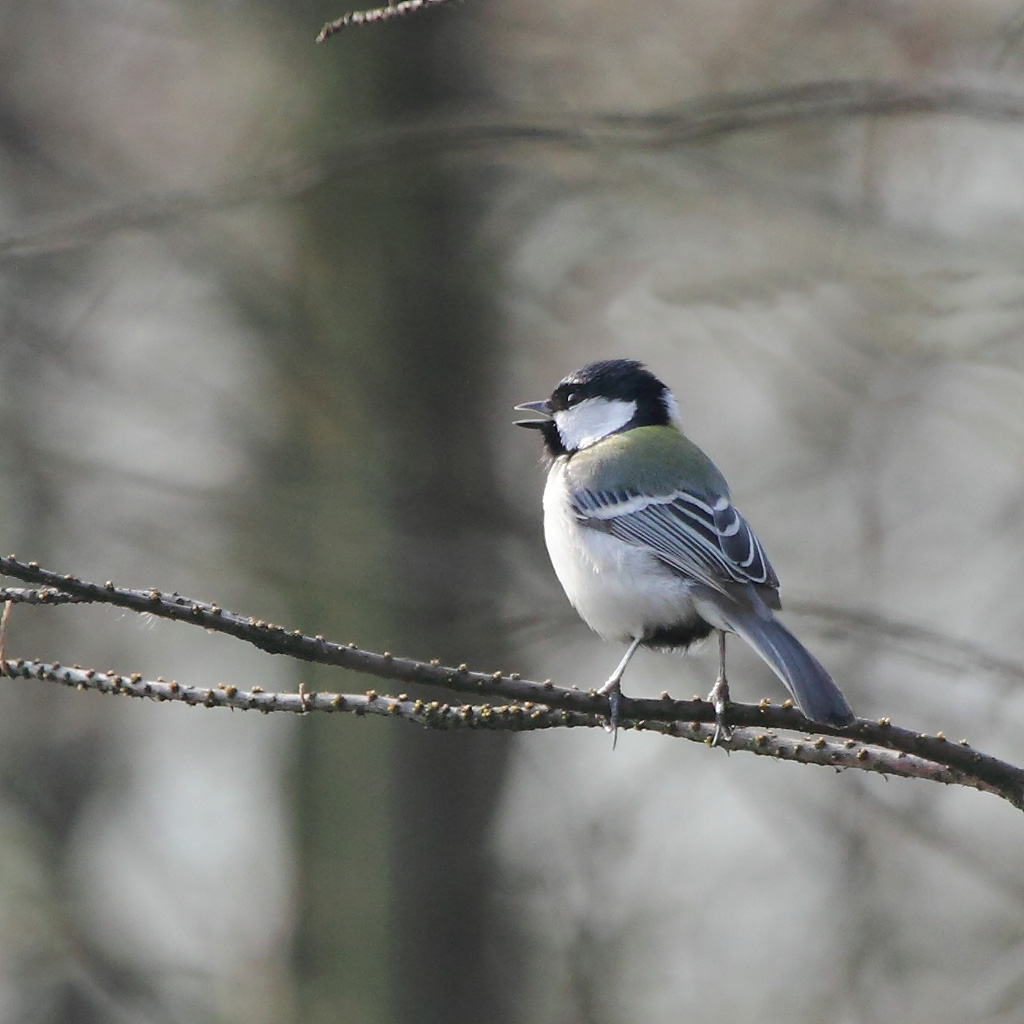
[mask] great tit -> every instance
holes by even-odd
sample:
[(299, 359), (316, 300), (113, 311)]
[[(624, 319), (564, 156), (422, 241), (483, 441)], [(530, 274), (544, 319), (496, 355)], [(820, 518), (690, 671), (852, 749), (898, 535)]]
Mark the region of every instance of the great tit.
[(780, 606), (778, 579), (754, 533), (731, 502), (727, 482), (711, 460), (682, 433), (677, 402), (665, 384), (636, 360), (616, 359), (591, 363), (563, 378), (548, 399), (515, 406), (544, 418), (515, 421), (516, 425), (540, 431), (550, 463), (543, 499), (545, 540), (553, 568), (568, 598), (585, 622), (603, 638), (629, 644), (624, 657), (598, 692), (609, 695), (612, 731), (618, 727), (622, 674), (638, 647), (685, 648), (717, 631), (719, 646), (719, 676), (709, 696), (716, 710), (715, 742), (728, 732), (722, 722), (729, 696), (725, 670), (725, 633), (739, 634), (780, 678), (799, 707), (812, 720), (842, 725), (854, 720), (853, 712), (827, 671), (772, 614)]

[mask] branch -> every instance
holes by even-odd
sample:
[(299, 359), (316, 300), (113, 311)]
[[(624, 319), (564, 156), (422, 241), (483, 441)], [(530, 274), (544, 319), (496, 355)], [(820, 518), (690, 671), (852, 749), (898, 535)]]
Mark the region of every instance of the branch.
[[(101, 603), (187, 623), (241, 639), (268, 653), (288, 655), (304, 661), (335, 666), (398, 682), (431, 685), (459, 693), (495, 696), (520, 707), (523, 713), (539, 710), (538, 726), (527, 725), (532, 719), (486, 705), (467, 713), (472, 720), (511, 721), (516, 729), (572, 725), (593, 727), (608, 718), (608, 697), (589, 691), (522, 679), (519, 674), (473, 672), (464, 664), (454, 667), (364, 650), (353, 644), (344, 645), (227, 611), (218, 606), (155, 590), (132, 590), (87, 582), (9, 557), (0, 559), (0, 574), (43, 585), (44, 590), (85, 602)], [(1024, 811), (1024, 770), (973, 749), (964, 739), (951, 744), (942, 733), (930, 736), (894, 726), (889, 719), (858, 720), (845, 728), (814, 722), (788, 703), (776, 707), (766, 700), (756, 705), (729, 704), (724, 722), (744, 732), (728, 749), (745, 749), (785, 759), (933, 779), (994, 792)], [(462, 705), (446, 705), (387, 698), (401, 707), (396, 711), (365, 696), (349, 706), (352, 695), (326, 694), (264, 695), (242, 694), (236, 688), (209, 690), (126, 677), (131, 685), (125, 690), (124, 678), (30, 661), (5, 663), (0, 650), (0, 674), (35, 675), (82, 687), (104, 689), (99, 680), (118, 679), (118, 692), (205, 705), (289, 711), (340, 710), (395, 714), (420, 721), (426, 707), (441, 716), (463, 716)], [(622, 698), (623, 728), (645, 729), (705, 742), (715, 718), (714, 706), (698, 697), (690, 701), (672, 700), (666, 692), (660, 700)], [(63, 601), (64, 597), (41, 598), (42, 593), (11, 588), (1, 593), (11, 603)], [(811, 743), (781, 738), (768, 729), (815, 736)]]
[[(33, 589), (6, 587), (0, 587), (0, 600), (8, 605), (17, 604), (42, 605), (56, 605), (86, 603), (90, 603), (88, 599), (59, 591), (55, 589)], [(8, 614), (9, 606), (4, 613)]]
[[(554, 728), (603, 727), (607, 719), (602, 713), (571, 711), (529, 702), (522, 704), (452, 704), (380, 694), (371, 689), (364, 694), (323, 692), (269, 693), (256, 686), (247, 692), (226, 684), (211, 689), (184, 685), (176, 681), (144, 680), (140, 674), (124, 675), (19, 659), (0, 663), (0, 676), (50, 681), (83, 690), (201, 706), (299, 714), (345, 712), (361, 716), (369, 714), (403, 719), (438, 730), (471, 729), (523, 732)], [(725, 748), (729, 752), (740, 750), (774, 758), (837, 768), (853, 768), (905, 778), (920, 778), (951, 785), (960, 785), (1001, 796), (1023, 810), (1019, 781), (1005, 787), (925, 758), (857, 742), (821, 736), (806, 744), (759, 728), (735, 728)], [(648, 731), (710, 745), (716, 728), (713, 723), (640, 719), (622, 721), (621, 728)]]

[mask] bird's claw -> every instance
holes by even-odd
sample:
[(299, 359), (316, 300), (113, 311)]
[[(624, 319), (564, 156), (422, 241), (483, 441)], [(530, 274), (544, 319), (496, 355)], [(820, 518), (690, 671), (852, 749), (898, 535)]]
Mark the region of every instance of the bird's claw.
[(609, 707), (609, 718), (604, 729), (613, 735), (613, 751), (616, 747), (617, 734), (621, 717), (621, 707), (622, 697), (621, 688), (618, 680), (613, 678), (601, 686), (597, 692), (608, 697)]
[(715, 713), (715, 729), (711, 741), (711, 747), (718, 746), (721, 741), (729, 741), (732, 736), (732, 728), (725, 723), (724, 718), (730, 699), (728, 683), (724, 675), (719, 675), (708, 697), (709, 702), (713, 705)]

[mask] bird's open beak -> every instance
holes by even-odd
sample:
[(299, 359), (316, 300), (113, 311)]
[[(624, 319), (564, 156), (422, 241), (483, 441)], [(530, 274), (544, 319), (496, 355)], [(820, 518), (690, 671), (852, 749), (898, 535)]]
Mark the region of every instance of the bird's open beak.
[(551, 412), (550, 404), (548, 400), (542, 400), (538, 401), (528, 402), (514, 406), (515, 410), (541, 414), (545, 418), (541, 419), (531, 419), (514, 421), (514, 425), (530, 428), (541, 428), (550, 422)]

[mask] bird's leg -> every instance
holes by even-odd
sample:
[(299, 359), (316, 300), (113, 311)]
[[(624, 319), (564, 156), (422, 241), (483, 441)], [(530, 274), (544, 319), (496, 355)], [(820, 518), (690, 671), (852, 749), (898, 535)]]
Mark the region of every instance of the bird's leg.
[(730, 699), (728, 683), (726, 676), (725, 663), (726, 632), (718, 629), (719, 651), (719, 674), (708, 698), (715, 710), (715, 731), (712, 738), (711, 745), (716, 747), (721, 740), (731, 739), (732, 729), (724, 723), (725, 712)]
[(620, 681), (626, 667), (643, 640), (642, 636), (633, 639), (624, 656), (608, 680), (596, 692), (608, 696), (610, 714), (607, 729), (613, 733), (613, 751), (615, 746), (620, 715), (621, 695)]

